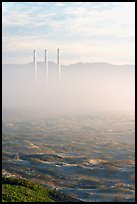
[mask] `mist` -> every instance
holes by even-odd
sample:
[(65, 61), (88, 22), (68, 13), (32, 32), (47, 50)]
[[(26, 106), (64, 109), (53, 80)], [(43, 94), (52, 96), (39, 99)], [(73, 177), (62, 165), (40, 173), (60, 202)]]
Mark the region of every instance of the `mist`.
[(2, 101), (3, 107), (16, 108), (20, 110), (31, 111), (39, 115), (45, 116), (49, 115), (68, 114), (89, 114), (95, 112), (109, 112), (111, 111), (134, 112), (135, 106), (134, 108), (135, 94), (134, 95), (135, 88), (134, 65), (113, 65), (105, 63), (82, 63), (82, 62), (70, 65), (61, 65), (61, 81), (58, 80), (58, 71), (57, 64), (53, 62), (49, 62), (49, 74), (48, 83), (46, 80), (45, 70), (44, 67), (44, 63), (38, 61), (37, 65), (38, 71), (37, 81), (35, 81), (34, 70), (34, 66), (32, 63), (20, 65), (3, 65), (2, 80)]

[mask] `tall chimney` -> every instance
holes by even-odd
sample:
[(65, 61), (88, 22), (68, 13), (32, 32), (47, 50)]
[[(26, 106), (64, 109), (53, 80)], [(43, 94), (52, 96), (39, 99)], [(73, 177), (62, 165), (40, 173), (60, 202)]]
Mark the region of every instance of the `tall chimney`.
[(34, 49), (34, 64), (35, 76), (35, 83), (37, 80), (37, 68), (36, 55), (36, 51)]
[(57, 60), (58, 70), (59, 78), (59, 82), (61, 79), (61, 73), (60, 60), (60, 51), (61, 50), (57, 49)]
[(46, 49), (45, 50), (45, 66), (46, 78), (47, 83), (48, 81), (48, 53)]

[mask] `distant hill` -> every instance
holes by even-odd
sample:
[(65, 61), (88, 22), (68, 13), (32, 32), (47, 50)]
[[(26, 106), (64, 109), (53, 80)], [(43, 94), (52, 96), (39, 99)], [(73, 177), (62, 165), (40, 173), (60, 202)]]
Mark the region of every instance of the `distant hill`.
[[(67, 65), (61, 65), (61, 70), (63, 74), (73, 72), (93, 72), (94, 74), (98, 71), (102, 73), (105, 72), (112, 72), (123, 71), (130, 72), (134, 71), (135, 67), (135, 65), (127, 65), (129, 64), (122, 65), (118, 65), (106, 63), (99, 62), (93, 63), (88, 63), (78, 62), (78, 63)], [(33, 63), (29, 63), (25, 64), (19, 64), (21, 65), (13, 64), (4, 64), (2, 65), (3, 75), (3, 77), (5, 73), (7, 78), (7, 74), (10, 74), (11, 77), (16, 75), (17, 73), (18, 77), (21, 73), (21, 76), (32, 74), (34, 73), (34, 67)], [(54, 62), (49, 61), (48, 64), (49, 70), (49, 74), (55, 72), (57, 72), (58, 68), (57, 64)], [(44, 62), (37, 62), (37, 66), (38, 72), (40, 76), (45, 74), (45, 66)]]
[[(61, 65), (61, 66), (63, 69), (68, 68), (99, 68), (97, 67), (104, 68), (108, 67), (111, 68), (109, 67), (118, 68), (133, 68), (136, 66), (132, 64), (128, 64), (118, 65), (102, 62), (86, 63), (81, 62), (77, 62), (77, 63), (66, 65)], [(31, 68), (33, 67), (33, 63), (28, 63), (24, 64), (3, 64), (2, 67), (5, 68), (15, 68), (13, 69), (19, 68), (17, 69), (24, 68)], [(50, 61), (48, 63), (49, 68), (57, 68), (57, 63)], [(37, 65), (39, 68), (44, 67), (44, 62), (37, 62)]]
[[(102, 74), (107, 76), (111, 75), (128, 74), (134, 74), (135, 69), (135, 65), (127, 65), (129, 64), (123, 65), (118, 65), (106, 63), (99, 62), (93, 63), (88, 63), (78, 62), (78, 63), (67, 65), (61, 65), (61, 72), (63, 77), (76, 76), (76, 78), (82, 74), (90, 76), (95, 76), (102, 75)], [(14, 82), (17, 78), (22, 80), (24, 77), (27, 81), (27, 79), (34, 80), (34, 67), (33, 63), (28, 63), (26, 64), (19, 64), (21, 65), (13, 64), (3, 64), (2, 67), (2, 72), (3, 82), (6, 81), (6, 82), (11, 81), (12, 78)], [(53, 76), (58, 79), (58, 67), (56, 63), (54, 62), (49, 61), (48, 64), (50, 80)], [(38, 76), (39, 79), (42, 79), (45, 75), (45, 67), (44, 62), (37, 62)]]

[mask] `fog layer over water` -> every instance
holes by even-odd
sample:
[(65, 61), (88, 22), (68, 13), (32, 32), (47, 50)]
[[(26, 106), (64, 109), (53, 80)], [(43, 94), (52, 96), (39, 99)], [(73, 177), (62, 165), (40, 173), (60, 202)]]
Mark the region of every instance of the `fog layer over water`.
[(86, 113), (90, 113), (98, 111), (134, 111), (134, 66), (132, 65), (118, 66), (105, 63), (79, 63), (71, 65), (65, 66), (61, 65), (61, 81), (58, 80), (58, 68), (56, 63), (49, 62), (49, 77), (47, 83), (46, 78), (44, 63), (38, 61), (37, 65), (38, 71), (37, 82), (35, 82), (34, 72), (34, 68), (33, 64), (17, 65), (3, 65), (3, 76), (2, 80), (3, 90), (3, 106), (33, 111), (39, 114), (45, 115), (56, 114), (65, 114)]
[[(104, 63), (79, 63), (67, 66), (62, 66), (61, 81), (58, 80), (58, 72), (57, 63), (49, 62), (49, 79), (47, 84), (44, 67), (44, 63), (38, 63), (38, 71), (37, 82), (35, 82), (34, 68), (33, 64), (19, 65), (3, 65), (3, 138), (2, 140), (3, 154), (2, 160), (3, 164), (3, 172), (21, 176), (44, 185), (48, 185), (52, 188), (56, 188), (66, 194), (73, 194), (73, 196), (83, 201), (98, 202), (135, 202), (135, 149), (134, 114), (126, 114), (126, 112), (134, 112), (134, 66), (129, 65), (121, 66), (117, 66)], [(122, 114), (116, 112), (123, 112)]]

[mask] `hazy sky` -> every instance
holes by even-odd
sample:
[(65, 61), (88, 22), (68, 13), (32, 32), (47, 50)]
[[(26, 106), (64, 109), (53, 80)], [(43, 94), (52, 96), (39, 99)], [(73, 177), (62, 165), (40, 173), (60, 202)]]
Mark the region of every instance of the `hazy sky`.
[(61, 50), (62, 60), (62, 64), (74, 63), (79, 61), (88, 62), (97, 62), (95, 61), (107, 62), (117, 64), (134, 64), (135, 56), (134, 57), (135, 37), (135, 2), (3, 2), (2, 16), (3, 21), (2, 25), (3, 35), (3, 63), (24, 63), (32, 61), (32, 53), (33, 49), (37, 49), (38, 60), (44, 60), (44, 49), (48, 49), (49, 55), (49, 60), (56, 61), (56, 50), (59, 46)]

